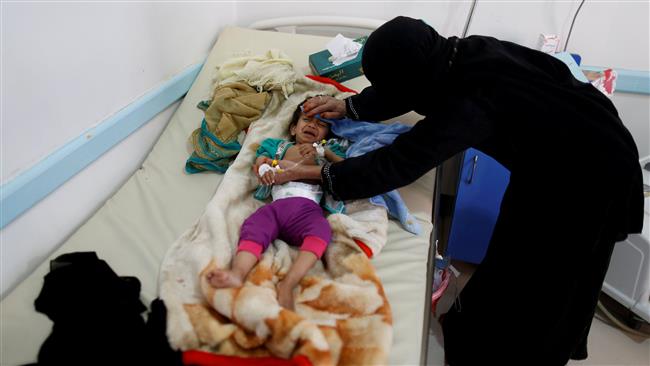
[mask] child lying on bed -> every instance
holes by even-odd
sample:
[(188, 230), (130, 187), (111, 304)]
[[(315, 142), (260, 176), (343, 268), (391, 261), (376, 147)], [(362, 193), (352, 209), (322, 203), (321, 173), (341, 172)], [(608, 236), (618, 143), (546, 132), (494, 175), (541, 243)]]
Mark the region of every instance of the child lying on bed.
[(302, 103), (294, 113), (289, 129), (291, 140), (285, 140), (269, 138), (264, 140), (257, 152), (258, 156), (253, 168), (262, 184), (266, 187), (272, 186), (273, 201), (259, 209), (245, 220), (241, 228), (238, 249), (230, 270), (214, 270), (206, 275), (210, 283), (215, 288), (240, 287), (247, 275), (273, 240), (280, 238), (292, 246), (300, 246), (300, 251), (288, 273), (277, 285), (279, 305), (293, 310), (293, 290), (307, 272), (323, 254), (331, 238), (331, 229), (319, 204), (324, 193), (318, 181), (289, 182), (273, 186), (275, 172), (274, 167), (280, 159), (287, 160), (300, 164), (316, 165), (324, 159), (334, 163), (343, 159), (345, 151), (336, 143), (323, 147), (321, 143), (329, 134), (329, 124), (314, 117), (308, 117), (302, 113)]

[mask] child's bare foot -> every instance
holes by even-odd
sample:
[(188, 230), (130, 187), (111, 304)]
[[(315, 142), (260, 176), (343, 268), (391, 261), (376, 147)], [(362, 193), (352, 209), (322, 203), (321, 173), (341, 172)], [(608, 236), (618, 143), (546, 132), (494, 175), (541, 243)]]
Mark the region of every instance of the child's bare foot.
[(242, 279), (239, 275), (232, 271), (228, 270), (217, 270), (219, 269), (208, 272), (206, 276), (210, 284), (215, 288), (233, 288), (242, 286)]
[(281, 281), (277, 284), (278, 298), (279, 305), (285, 308), (290, 310), (294, 310), (293, 287), (288, 285)]

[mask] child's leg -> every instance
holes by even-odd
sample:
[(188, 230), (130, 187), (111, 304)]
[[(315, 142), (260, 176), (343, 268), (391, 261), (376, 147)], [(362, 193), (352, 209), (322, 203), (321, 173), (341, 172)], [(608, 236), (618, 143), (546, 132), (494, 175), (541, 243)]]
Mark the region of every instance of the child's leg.
[(295, 260), (286, 276), (277, 284), (278, 296), (278, 301), (280, 305), (288, 309), (293, 309), (293, 290), (304, 276), (313, 266), (318, 259), (318, 258), (313, 252), (301, 250), (296, 260)]
[(273, 203), (260, 208), (248, 218), (242, 224), (238, 249), (230, 270), (213, 270), (206, 275), (208, 280), (213, 287), (220, 288), (240, 287), (248, 274), (261, 257), (262, 252), (264, 252), (271, 242), (277, 238), (278, 232), (278, 228), (277, 221), (273, 212)]
[(207, 278), (211, 285), (216, 288), (229, 288), (242, 286), (244, 280), (250, 271), (257, 262), (258, 258), (256, 255), (248, 251), (241, 250), (243, 251), (238, 251), (233, 261), (232, 269), (228, 270), (215, 270), (208, 273)]
[(331, 230), (327, 221), (323, 218), (322, 223), (323, 226), (320, 231), (324, 234), (325, 239), (319, 236), (311, 235), (305, 237), (301, 246), (299, 254), (285, 277), (277, 284), (278, 296), (278, 300), (281, 306), (293, 310), (293, 290), (298, 284), (309, 270), (313, 267), (316, 261), (321, 258), (331, 238)]
[(281, 237), (289, 239), (287, 243), (301, 243), (299, 255), (287, 274), (277, 286), (279, 304), (289, 309), (293, 309), (293, 290), (305, 275), (321, 257), (330, 241), (332, 235), (329, 223), (323, 215), (322, 210), (319, 205), (310, 200), (295, 198), (302, 201), (295, 204), (299, 209), (299, 215), (293, 217), (289, 224), (283, 225), (283, 232)]

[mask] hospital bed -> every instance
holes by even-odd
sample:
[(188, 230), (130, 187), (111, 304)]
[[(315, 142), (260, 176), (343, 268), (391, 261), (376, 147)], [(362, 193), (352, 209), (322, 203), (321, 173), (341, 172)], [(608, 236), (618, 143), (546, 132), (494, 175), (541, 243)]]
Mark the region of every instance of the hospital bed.
[[(308, 75), (308, 55), (324, 49), (329, 37), (233, 27), (226, 27), (220, 34), (198, 76), (144, 163), (110, 199), (60, 247), (27, 278), (16, 287), (0, 302), (2, 335), (0, 352), (2, 365), (17, 365), (36, 361), (39, 347), (51, 331), (52, 323), (45, 315), (35, 312), (33, 304), (43, 284), (43, 277), (49, 272), (49, 260), (65, 253), (79, 251), (94, 251), (121, 276), (136, 276), (142, 283), (141, 298), (146, 305), (157, 297), (157, 279), (161, 262), (170, 245), (199, 217), (221, 181), (222, 176), (214, 173), (187, 175), (183, 168), (191, 150), (186, 139), (199, 125), (204, 113), (195, 106), (210, 96), (215, 66), (245, 50), (260, 55), (270, 48), (278, 48), (290, 56), (299, 70)], [(431, 212), (434, 182), (434, 174), (430, 173), (400, 191), (411, 211), (421, 222), (424, 231), (418, 236), (408, 233), (392, 220), (389, 224), (388, 244), (372, 261), (382, 281), (393, 311), (394, 326), (393, 343), (388, 364), (397, 365), (423, 364), (426, 359), (431, 286)], [(359, 27), (368, 31), (382, 22), (349, 20), (337, 23), (328, 18), (309, 23), (307, 18), (266, 22), (255, 23), (251, 28), (265, 29), (278, 28), (295, 32), (293, 21), (303, 25)], [(370, 83), (362, 76), (349, 81), (343, 85), (359, 91)], [(403, 122), (413, 123), (418, 116), (408, 115), (399, 118)]]

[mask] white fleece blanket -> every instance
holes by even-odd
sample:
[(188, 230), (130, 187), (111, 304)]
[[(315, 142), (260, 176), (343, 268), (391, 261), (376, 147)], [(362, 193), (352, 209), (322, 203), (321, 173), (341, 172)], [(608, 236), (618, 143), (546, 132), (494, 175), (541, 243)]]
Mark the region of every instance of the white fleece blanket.
[(389, 305), (381, 284), (369, 260), (352, 239), (363, 241), (376, 256), (387, 241), (387, 215), (385, 209), (362, 201), (347, 202), (347, 215), (338, 214), (327, 217), (333, 229), (333, 238), (324, 257), (325, 267), (320, 260), (295, 290), (295, 313), (280, 307), (276, 301), (275, 285), (286, 274), (297, 251), (278, 240), (269, 248), (240, 289), (213, 289), (207, 282), (203, 273), (214, 268), (228, 268), (236, 248), (242, 222), (263, 204), (252, 197), (258, 182), (251, 169), (257, 145), (266, 137), (284, 138), (292, 115), (298, 104), (310, 96), (324, 94), (346, 97), (330, 85), (322, 84), (300, 76), (293, 85), (293, 93), (286, 100), (281, 90), (273, 90), (273, 96), (262, 117), (251, 125), (240, 153), (228, 170), (202, 216), (172, 245), (163, 261), (159, 278), (160, 296), (165, 302), (168, 313), (167, 336), (173, 348), (184, 350), (201, 349), (222, 354), (255, 356), (270, 355), (286, 358), (304, 354), (314, 365), (341, 364), (380, 364), (386, 362), (392, 338), (392, 319)]

